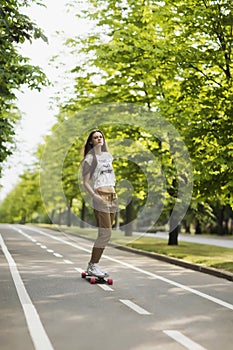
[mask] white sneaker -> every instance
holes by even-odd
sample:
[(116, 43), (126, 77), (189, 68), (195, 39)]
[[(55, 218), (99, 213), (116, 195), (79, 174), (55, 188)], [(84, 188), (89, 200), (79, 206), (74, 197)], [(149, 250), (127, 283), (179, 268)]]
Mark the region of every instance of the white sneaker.
[(98, 277), (104, 277), (106, 276), (105, 272), (100, 269), (98, 265), (99, 264), (94, 263), (93, 265), (93, 263), (89, 263), (87, 268), (87, 272), (90, 276), (91, 275)]

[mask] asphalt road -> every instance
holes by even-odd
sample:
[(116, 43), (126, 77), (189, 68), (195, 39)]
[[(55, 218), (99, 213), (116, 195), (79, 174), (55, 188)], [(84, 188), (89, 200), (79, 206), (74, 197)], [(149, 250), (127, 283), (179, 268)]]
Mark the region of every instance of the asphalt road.
[(101, 349), (116, 350), (180, 350), (184, 349), (199, 350), (228, 350), (232, 349), (233, 339), (233, 282), (159, 261), (146, 257), (108, 247), (102, 260), (101, 267), (106, 268), (114, 280), (114, 285), (92, 285), (82, 278), (80, 274), (87, 264), (90, 254), (92, 243), (88, 241), (62, 233), (26, 226), (0, 225), (0, 275), (1, 279), (0, 290), (0, 350), (53, 350), (97, 350)]

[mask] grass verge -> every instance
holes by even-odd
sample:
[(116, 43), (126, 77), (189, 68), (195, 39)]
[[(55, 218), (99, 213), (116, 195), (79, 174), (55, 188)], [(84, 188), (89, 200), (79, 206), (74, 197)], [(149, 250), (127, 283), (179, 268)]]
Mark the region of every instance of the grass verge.
[(137, 249), (153, 252), (175, 258), (184, 260), (192, 263), (199, 264), (205, 266), (219, 269), (225, 271), (233, 273), (233, 248), (226, 248), (209, 245), (185, 242), (179, 242), (179, 246), (168, 246), (166, 241), (164, 240), (153, 238), (145, 237), (127, 245)]

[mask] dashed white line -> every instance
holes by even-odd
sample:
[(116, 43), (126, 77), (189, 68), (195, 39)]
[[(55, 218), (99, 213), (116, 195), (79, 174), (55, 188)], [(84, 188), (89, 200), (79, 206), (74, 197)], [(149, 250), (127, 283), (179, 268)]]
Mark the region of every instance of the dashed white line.
[(0, 233), (0, 243), (3, 252), (9, 265), (10, 271), (22, 306), (30, 335), (33, 342), (36, 350), (52, 350), (54, 349), (41, 322), (39, 315), (32, 302), (27, 292), (20, 275), (18, 271), (17, 266), (2, 238)]
[(69, 260), (64, 259), (63, 261), (67, 264), (73, 264), (73, 262)]
[(187, 337), (180, 332), (172, 330), (165, 330), (167, 331), (162, 331), (170, 337), (172, 338), (179, 343), (183, 345), (186, 349), (193, 350), (206, 350), (206, 349), (190, 339), (190, 338)]
[(47, 249), (47, 252), (50, 253), (54, 253), (54, 250), (50, 249)]
[(76, 271), (80, 273), (82, 273), (84, 270), (80, 268), (75, 268)]
[(47, 249), (47, 246), (43, 245), (41, 245), (42, 250), (43, 249)]
[(120, 299), (120, 303), (121, 302), (136, 312), (141, 315), (150, 315), (151, 313), (146, 310), (142, 308), (136, 304), (129, 300), (124, 300)]
[(58, 253), (57, 253), (53, 253), (54, 256), (60, 258), (64, 257), (60, 254)]
[(102, 289), (106, 291), (114, 291), (112, 288), (107, 285), (103, 284), (98, 284), (98, 286)]

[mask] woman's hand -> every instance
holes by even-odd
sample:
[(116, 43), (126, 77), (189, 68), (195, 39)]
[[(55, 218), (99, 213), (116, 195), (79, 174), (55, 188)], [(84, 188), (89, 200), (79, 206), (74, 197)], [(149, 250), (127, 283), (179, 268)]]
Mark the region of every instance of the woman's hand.
[(103, 200), (101, 196), (99, 194), (95, 193), (94, 192), (93, 199), (99, 202), (103, 202)]

